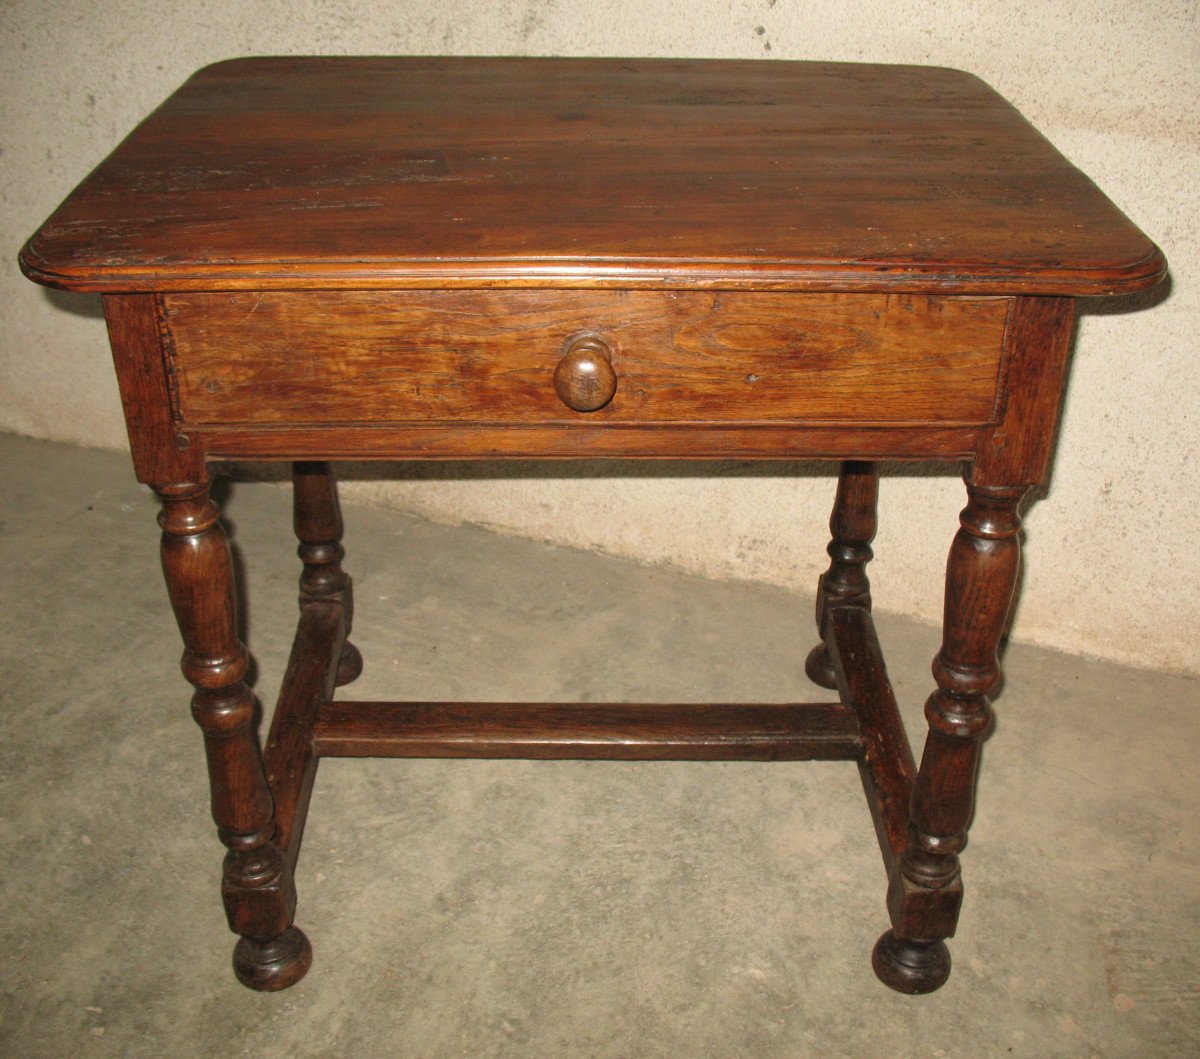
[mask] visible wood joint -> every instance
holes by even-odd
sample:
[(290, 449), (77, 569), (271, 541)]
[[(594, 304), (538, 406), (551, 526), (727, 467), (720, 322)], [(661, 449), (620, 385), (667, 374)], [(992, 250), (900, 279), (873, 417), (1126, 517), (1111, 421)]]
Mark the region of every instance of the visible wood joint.
[(858, 606), (839, 606), (828, 610), (826, 638), (842, 701), (854, 710), (861, 726), (863, 753), (859, 761), (860, 775), (886, 866), (890, 873), (907, 845), (909, 808), (917, 772), (914, 757), (887, 673), (871, 614)]
[(320, 704), (332, 697), (340, 657), (346, 634), (346, 611), (339, 602), (303, 606), (272, 722), (264, 754), (265, 773), (275, 802), (275, 842), (283, 851), (289, 865), (295, 865), (318, 762), (313, 746), (313, 732)]

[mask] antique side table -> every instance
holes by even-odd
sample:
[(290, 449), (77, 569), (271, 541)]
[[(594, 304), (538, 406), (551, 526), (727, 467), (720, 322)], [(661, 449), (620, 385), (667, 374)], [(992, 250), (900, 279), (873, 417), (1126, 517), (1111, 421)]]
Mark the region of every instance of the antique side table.
[[(1161, 252), (1002, 99), (974, 76), (942, 68), (770, 62), (265, 57), (219, 63), (194, 75), (85, 180), (23, 249), (21, 267), (38, 283), (102, 294), (137, 476), (161, 497), (162, 560), (209, 762), (213, 814), (226, 849), (222, 888), (240, 981), (255, 989), (283, 989), (306, 973), (312, 949), (294, 922), (294, 867), (317, 764), (322, 756), (847, 760), (857, 761), (887, 870), (890, 926), (873, 953), (878, 977), (901, 992), (929, 992), (945, 982), (962, 891), (959, 862), (1018, 563), (1019, 501), (1047, 476), (1078, 298), (1140, 291), (1165, 274)], [(331, 460), (515, 458), (815, 458), (842, 461), (808, 675), (839, 695), (832, 704), (516, 704), (335, 701), (334, 690), (359, 674)], [(961, 461), (969, 499), (948, 556), (944, 632), (919, 768), (910, 750), (873, 631), (866, 566), (874, 533), (877, 459)], [(302, 566), (298, 632), (264, 751), (256, 739), (228, 547), (209, 489), (213, 461), (293, 460), (296, 529)]]

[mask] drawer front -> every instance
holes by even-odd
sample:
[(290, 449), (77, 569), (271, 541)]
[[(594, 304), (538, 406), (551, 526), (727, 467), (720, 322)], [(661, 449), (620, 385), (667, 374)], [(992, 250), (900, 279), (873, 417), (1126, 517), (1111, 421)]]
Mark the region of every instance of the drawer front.
[[(176, 420), (185, 425), (256, 426), (463, 422), (483, 424), (814, 423), (979, 425), (996, 419), (1008, 299), (903, 295), (620, 291), (447, 291), (166, 294), (161, 302)], [(596, 410), (576, 411), (560, 398), (554, 374), (571, 342), (608, 353), (616, 392)]]

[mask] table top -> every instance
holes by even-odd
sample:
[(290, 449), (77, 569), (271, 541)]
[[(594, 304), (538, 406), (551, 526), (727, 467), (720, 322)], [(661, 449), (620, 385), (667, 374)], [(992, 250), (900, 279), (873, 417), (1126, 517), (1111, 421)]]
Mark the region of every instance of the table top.
[(304, 57), (235, 59), (200, 70), (144, 122), (86, 179), (23, 249), (21, 266), (32, 279), (70, 289), (115, 292), (235, 289), (513, 287), (629, 287), (1096, 295), (1142, 290), (1161, 279), (1166, 266), (1159, 249), (1001, 97), (970, 74), (945, 68), (766, 61)]

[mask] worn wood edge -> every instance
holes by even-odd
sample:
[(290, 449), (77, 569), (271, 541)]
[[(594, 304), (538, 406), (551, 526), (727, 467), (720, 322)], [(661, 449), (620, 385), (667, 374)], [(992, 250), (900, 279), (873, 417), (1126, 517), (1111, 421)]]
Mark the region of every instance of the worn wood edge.
[(290, 866), (295, 867), (319, 759), (312, 749), (312, 734), (320, 704), (332, 697), (339, 658), (346, 635), (345, 606), (336, 602), (308, 603), (303, 607), (275, 709), (264, 754), (264, 767), (275, 804), (275, 841)]
[(177, 354), (174, 333), (170, 325), (164, 295), (156, 293), (151, 296), (155, 321), (158, 329), (160, 353), (163, 367), (169, 420), (176, 428), (183, 418), (181, 409)]
[(871, 613), (860, 606), (831, 607), (826, 617), (826, 640), (842, 700), (856, 712), (862, 733), (863, 753), (859, 761), (860, 774), (882, 853), (889, 875), (907, 843), (909, 809), (917, 767), (886, 669)]
[(518, 758), (616, 760), (857, 760), (860, 750), (859, 724), (853, 710), (840, 703), (794, 704), (469, 703), (449, 702), (337, 702), (324, 702), (319, 708), (311, 745), (318, 756), (361, 757)]
[(202, 449), (181, 443), (170, 413), (170, 392), (169, 365), (162, 348), (163, 337), (157, 310), (158, 299), (153, 294), (108, 295), (103, 299), (105, 318), (115, 373), (117, 378), (134, 468), (139, 481), (156, 486), (191, 482), (199, 484), (208, 480)]
[(268, 290), (539, 288), (572, 289), (756, 290), (789, 292), (1108, 296), (1133, 293), (1152, 287), (1165, 277), (1168, 265), (1160, 249), (1154, 244), (1146, 255), (1131, 262), (1096, 268), (1069, 268), (931, 263), (787, 261), (709, 261), (633, 258), (625, 259), (399, 259), (377, 262), (364, 261), (207, 263), (202, 266), (72, 266), (55, 264), (39, 253), (37, 234), (22, 247), (18, 264), (26, 277), (45, 286), (82, 292), (121, 293)]

